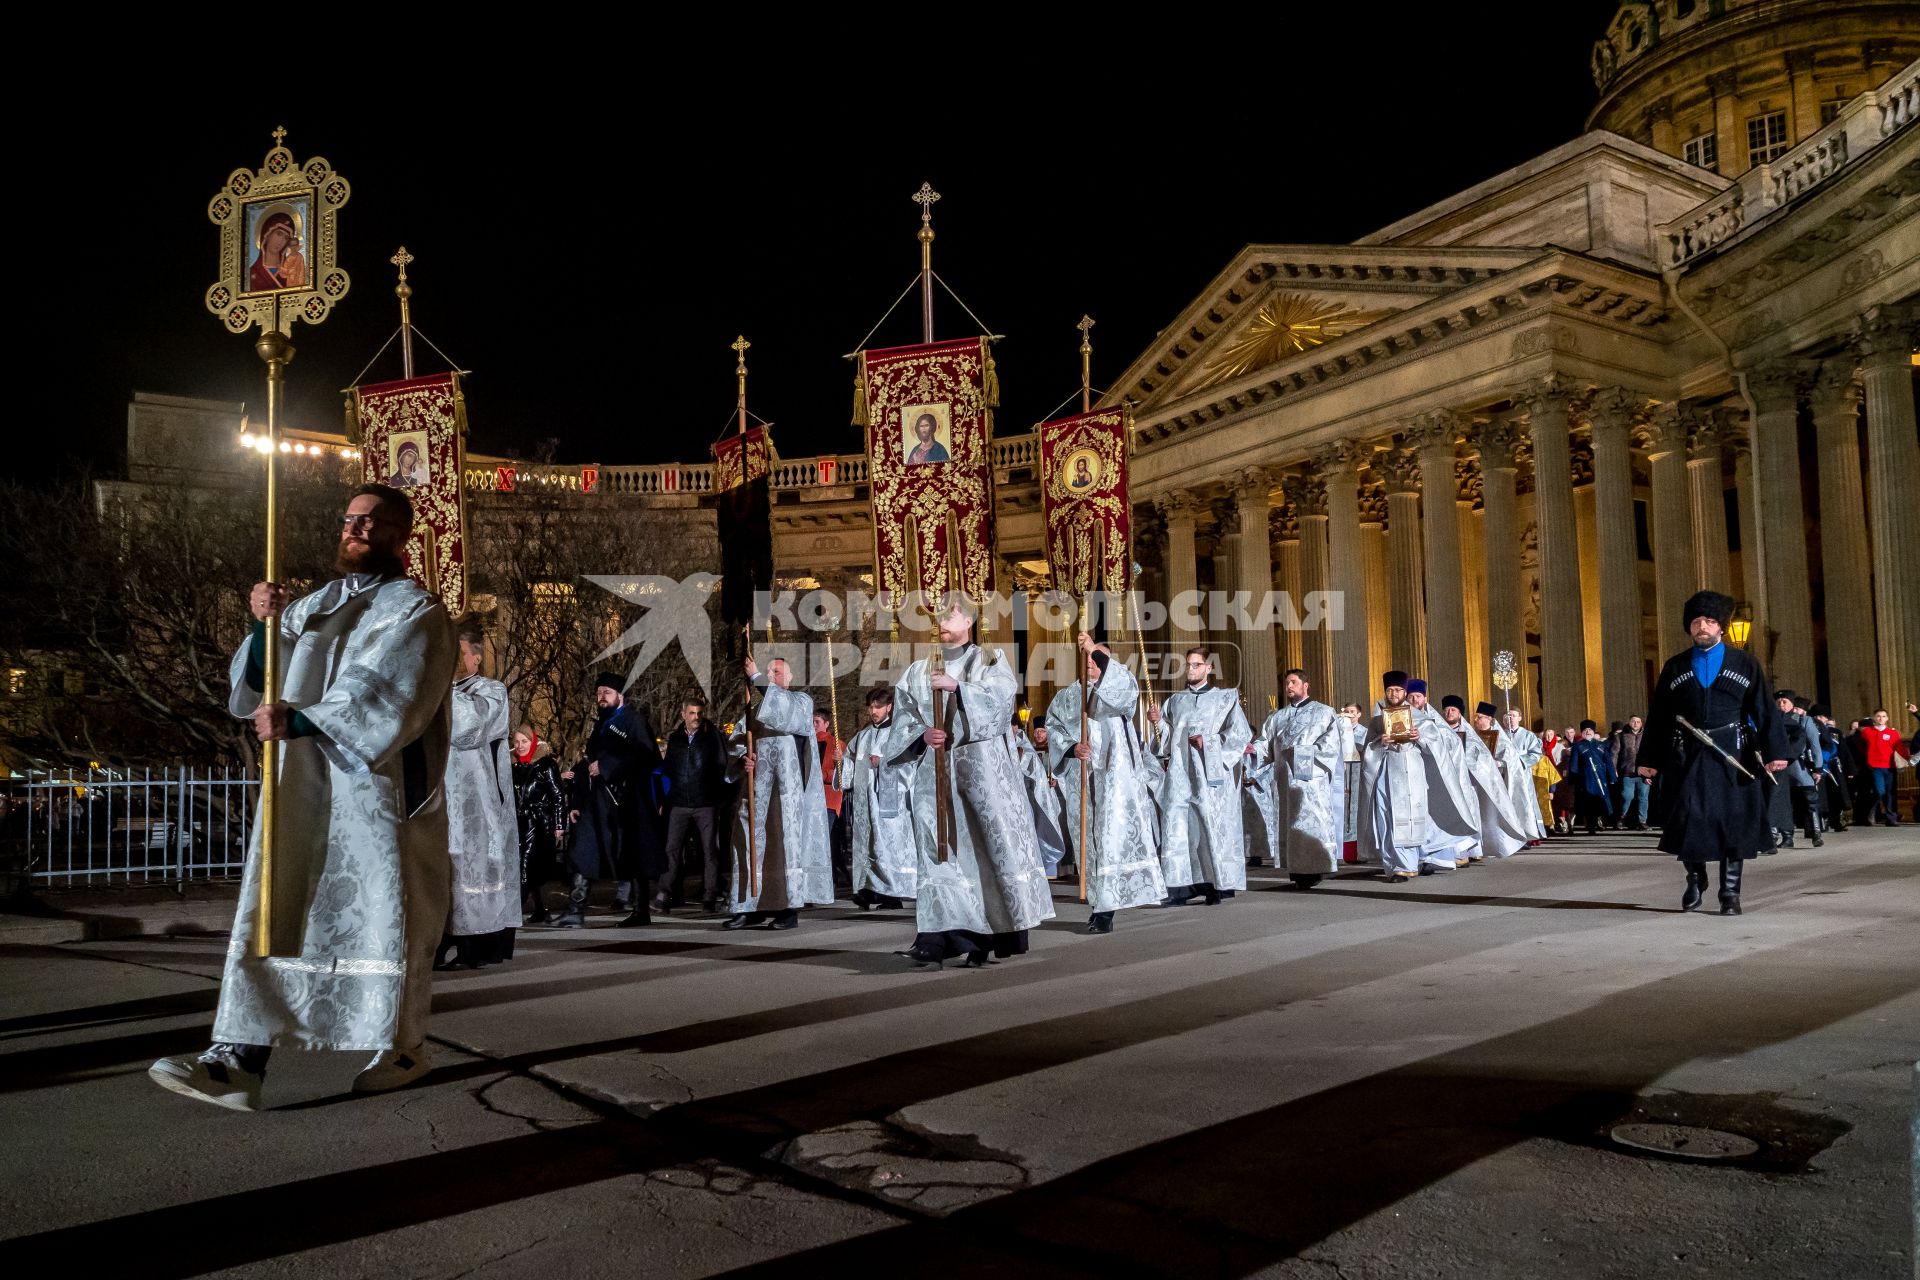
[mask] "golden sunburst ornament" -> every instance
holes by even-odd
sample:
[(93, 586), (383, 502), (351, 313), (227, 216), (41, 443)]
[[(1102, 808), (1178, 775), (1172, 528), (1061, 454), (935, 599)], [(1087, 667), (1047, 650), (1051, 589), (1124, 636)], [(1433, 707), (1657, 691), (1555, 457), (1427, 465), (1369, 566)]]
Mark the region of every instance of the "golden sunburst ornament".
[(1266, 301), (1244, 331), (1221, 349), (1208, 365), (1209, 382), (1226, 381), (1346, 335), (1393, 313), (1389, 310), (1358, 311), (1345, 302), (1335, 302), (1298, 293), (1277, 293)]

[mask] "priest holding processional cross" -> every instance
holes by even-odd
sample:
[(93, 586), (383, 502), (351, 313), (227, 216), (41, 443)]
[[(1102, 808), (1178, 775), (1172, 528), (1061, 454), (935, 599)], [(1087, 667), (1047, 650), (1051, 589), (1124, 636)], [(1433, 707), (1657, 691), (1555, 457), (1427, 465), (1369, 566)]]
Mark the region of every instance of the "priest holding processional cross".
[(936, 342), (934, 335), (931, 208), (940, 195), (925, 183), (913, 199), (919, 206), (921, 344), (856, 352), (855, 424), (865, 429), (875, 541), (876, 583), (888, 600), (919, 607), (936, 636), (929, 653), (909, 666), (895, 688), (889, 734), (862, 748), (886, 761), (914, 760), (910, 807), (917, 854), (915, 939), (900, 955), (929, 968), (958, 956), (974, 967), (1027, 951), (1029, 929), (1055, 914), (1021, 776), (1006, 737), (1019, 691), (1019, 677), (1002, 651), (975, 638), (979, 610), (995, 588), (991, 411), (999, 398), (989, 336)]

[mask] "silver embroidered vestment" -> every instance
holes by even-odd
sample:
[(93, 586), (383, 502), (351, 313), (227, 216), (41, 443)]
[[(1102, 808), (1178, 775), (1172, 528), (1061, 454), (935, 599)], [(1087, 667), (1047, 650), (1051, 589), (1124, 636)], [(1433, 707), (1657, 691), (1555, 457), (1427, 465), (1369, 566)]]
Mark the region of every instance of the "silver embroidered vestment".
[(1159, 751), (1165, 770), (1159, 809), (1162, 822), (1161, 858), (1164, 881), (1171, 888), (1207, 883), (1220, 890), (1246, 888), (1246, 856), (1244, 847), (1240, 765), (1252, 735), (1234, 690), (1208, 686), (1200, 690), (1184, 689), (1171, 695), (1164, 705)]
[[(447, 918), (450, 872), (443, 787), (449, 746), (448, 704), (455, 657), (452, 629), (439, 599), (404, 577), (352, 590), (340, 579), (291, 604), (279, 620), (283, 662), (282, 695), (318, 732), (281, 744), (273, 873), (277, 902), (275, 956), (257, 959), (249, 950), (260, 910), (258, 826), (249, 849), (213, 1030), (215, 1042), (348, 1050), (413, 1049), (425, 1039), (433, 954)], [(260, 705), (260, 694), (247, 681), (249, 643), (244, 641), (232, 659), (230, 711), (244, 718)]]
[[(948, 797), (956, 831), (948, 861), (939, 862), (936, 835), (936, 778), (933, 751), (921, 742), (912, 803), (919, 859), (917, 930), (923, 932), (962, 930), (991, 935), (1029, 929), (1054, 915), (1050, 886), (1042, 864), (1024, 784), (1006, 740), (1019, 684), (1005, 656), (970, 644), (947, 658), (946, 671), (960, 686), (947, 695)], [(935, 727), (929, 665), (923, 658), (910, 666), (897, 687), (894, 719), (896, 751), (910, 750), (926, 729)]]
[[(1147, 753), (1132, 720), (1140, 694), (1134, 675), (1121, 662), (1111, 660), (1093, 688), (1086, 729), (1089, 746), (1086, 845), (1088, 903), (1092, 911), (1102, 912), (1160, 903), (1167, 895), (1153, 836), (1152, 797), (1145, 764)], [(1082, 684), (1076, 683), (1061, 688), (1047, 708), (1050, 766), (1055, 776), (1073, 775), (1077, 792), (1082, 763), (1072, 753), (1081, 736)], [(1062, 814), (1077, 843), (1081, 829), (1078, 802)]]
[(1264, 853), (1270, 865), (1284, 868), (1290, 875), (1331, 874), (1339, 868), (1342, 847), (1341, 812), (1337, 805), (1344, 788), (1335, 784), (1344, 766), (1344, 746), (1351, 727), (1330, 706), (1310, 700), (1275, 710), (1261, 728), (1251, 769), (1256, 784), (1268, 795), (1272, 823)]
[[(892, 735), (889, 725), (860, 728), (842, 754), (834, 784), (844, 792), (844, 803), (850, 806), (852, 887), (856, 893), (865, 888), (885, 897), (913, 898), (916, 894), (917, 864), (910, 800), (917, 759), (912, 754), (892, 759), (885, 752)], [(882, 760), (877, 769), (871, 762), (876, 755)]]
[(446, 931), (449, 935), (484, 935), (521, 925), (517, 824), (512, 791), (509, 700), (504, 683), (475, 675), (454, 684), (451, 699), (451, 746), (446, 791), (449, 848), (452, 864), (452, 889)]
[[(751, 714), (756, 762), (753, 790), (752, 845), (748, 843), (748, 789), (742, 782), (734, 809), (730, 843), (732, 867), (728, 910), (733, 913), (776, 912), (812, 905), (830, 905), (834, 899), (827, 810), (810, 695), (767, 684), (758, 693)], [(736, 745), (744, 755), (744, 738)], [(757, 873), (758, 894), (753, 891)]]

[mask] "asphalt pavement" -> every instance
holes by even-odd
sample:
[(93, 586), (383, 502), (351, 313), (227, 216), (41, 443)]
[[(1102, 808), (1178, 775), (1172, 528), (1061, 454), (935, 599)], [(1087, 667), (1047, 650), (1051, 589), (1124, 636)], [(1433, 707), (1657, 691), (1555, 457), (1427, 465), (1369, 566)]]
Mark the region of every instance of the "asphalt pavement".
[[(1561, 840), (1507, 861), (1394, 887), (1358, 869), (1304, 893), (1269, 871), (1227, 904), (1121, 912), (1113, 935), (1085, 936), (1086, 907), (1057, 885), (1059, 918), (1033, 934), (1033, 953), (980, 970), (913, 971), (890, 952), (911, 940), (911, 913), (815, 908), (796, 931), (720, 931), (717, 918), (681, 913), (643, 929), (523, 930), (510, 965), (439, 977), (434, 1008), (435, 1071), (417, 1086), (378, 1097), (346, 1092), (362, 1056), (281, 1052), (270, 1065), (262, 1114), (231, 1113), (160, 1091), (143, 1074), (154, 1057), (205, 1047), (225, 938), (187, 935), (0, 949), (0, 1265), (131, 1276), (516, 1277), (941, 1274), (1391, 1277), (1899, 1277), (1913, 1275), (1915, 1066), (1920, 1036), (1920, 829), (1856, 830), (1751, 864), (1743, 916), (1679, 913), (1680, 869), (1639, 833)], [(1626, 1121), (1736, 1133), (1759, 1149), (1732, 1162), (1632, 1151), (1609, 1138)]]

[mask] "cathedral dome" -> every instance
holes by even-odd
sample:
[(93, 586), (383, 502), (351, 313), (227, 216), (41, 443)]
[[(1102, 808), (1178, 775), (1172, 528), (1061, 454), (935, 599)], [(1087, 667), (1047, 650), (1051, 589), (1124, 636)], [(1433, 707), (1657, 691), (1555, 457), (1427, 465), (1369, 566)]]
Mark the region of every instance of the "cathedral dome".
[(1600, 95), (1587, 126), (1617, 133), (1694, 164), (1734, 177), (1790, 148), (1823, 127), (1846, 101), (1880, 84), (1920, 54), (1920, 7), (1907, 0), (1631, 0), (1620, 5), (1592, 51), (1591, 70)]

